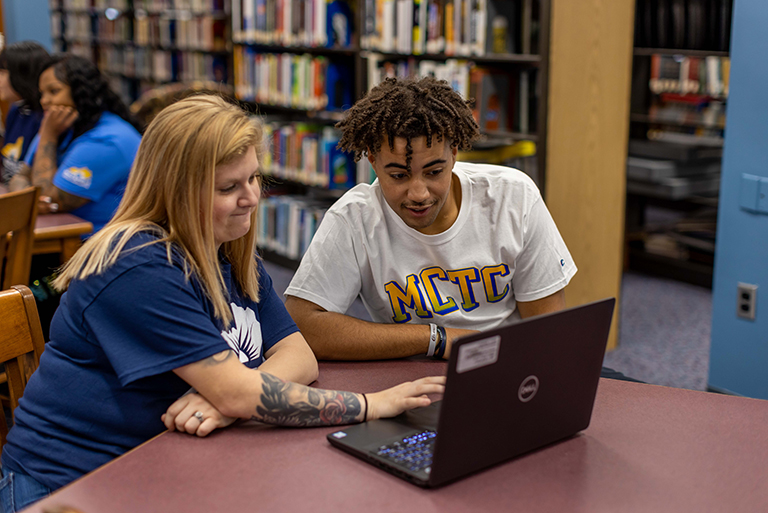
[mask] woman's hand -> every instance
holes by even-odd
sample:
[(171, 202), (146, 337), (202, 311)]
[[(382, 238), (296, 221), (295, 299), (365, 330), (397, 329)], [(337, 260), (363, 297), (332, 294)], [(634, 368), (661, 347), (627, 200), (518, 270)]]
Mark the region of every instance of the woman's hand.
[(445, 376), (434, 376), (422, 378), (412, 382), (406, 382), (391, 388), (379, 392), (365, 394), (368, 401), (368, 412), (365, 420), (369, 420), (392, 417), (411, 409), (427, 406), (432, 403), (426, 394), (440, 394), (444, 392)]
[(69, 106), (54, 105), (50, 107), (45, 111), (40, 127), (41, 138), (56, 139), (65, 131), (71, 127), (78, 118), (78, 112), (73, 108)]
[(59, 204), (54, 202), (50, 196), (40, 196), (38, 203), (38, 215), (55, 213), (59, 211)]
[(207, 435), (216, 429), (229, 426), (238, 419), (224, 416), (209, 402), (202, 396), (196, 393), (189, 393), (176, 400), (160, 418), (170, 432), (176, 430), (203, 437)]

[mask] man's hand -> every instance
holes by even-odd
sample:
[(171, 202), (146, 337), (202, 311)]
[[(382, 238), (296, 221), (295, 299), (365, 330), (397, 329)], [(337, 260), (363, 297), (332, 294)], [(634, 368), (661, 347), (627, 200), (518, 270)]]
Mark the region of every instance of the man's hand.
[(56, 139), (64, 132), (72, 126), (79, 116), (77, 111), (73, 108), (68, 106), (54, 105), (47, 109), (44, 113), (40, 128), (41, 138), (46, 137), (50, 139)]

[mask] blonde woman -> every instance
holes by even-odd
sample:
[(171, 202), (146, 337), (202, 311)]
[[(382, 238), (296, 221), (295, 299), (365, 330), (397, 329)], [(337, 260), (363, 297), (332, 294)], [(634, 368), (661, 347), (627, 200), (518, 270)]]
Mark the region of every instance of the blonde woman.
[[(255, 254), (255, 219), (260, 193), (261, 126), (238, 108), (214, 96), (199, 96), (182, 100), (162, 111), (149, 126), (142, 140), (123, 200), (113, 219), (84, 245), (58, 276), (54, 286), (66, 291), (51, 325), (51, 340), (15, 414), (16, 420), (3, 451), (0, 501), (6, 512), (19, 510), (161, 432), (166, 426), (202, 436), (239, 418), (293, 426), (351, 423), (398, 414), (407, 409), (430, 404), (425, 394), (442, 392), (443, 377), (427, 378), (369, 395), (316, 389), (303, 386), (318, 377), (314, 356), (273, 290), (271, 281)], [(200, 394), (183, 395), (192, 385)], [(174, 402), (174, 413), (163, 415)]]

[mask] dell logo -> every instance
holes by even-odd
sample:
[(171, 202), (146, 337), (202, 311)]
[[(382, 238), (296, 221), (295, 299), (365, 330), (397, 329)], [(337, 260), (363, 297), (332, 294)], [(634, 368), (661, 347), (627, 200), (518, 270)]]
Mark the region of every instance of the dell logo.
[(531, 400), (536, 394), (539, 388), (539, 380), (536, 376), (532, 375), (523, 380), (519, 388), (518, 393), (518, 397), (521, 402), (527, 402)]

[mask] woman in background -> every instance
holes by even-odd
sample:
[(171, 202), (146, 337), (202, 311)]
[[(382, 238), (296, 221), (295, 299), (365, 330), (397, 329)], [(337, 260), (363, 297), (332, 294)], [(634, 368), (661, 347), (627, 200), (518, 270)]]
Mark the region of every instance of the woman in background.
[(8, 46), (0, 52), (0, 100), (11, 104), (6, 120), (4, 143), (0, 152), (0, 185), (8, 185), (12, 177), (18, 173), (32, 140), (38, 132), (43, 115), (39, 100), (38, 78), (43, 67), (50, 58), (45, 48), (33, 41), (21, 41)]
[(26, 159), (26, 164), (11, 181), (10, 188), (15, 191), (33, 184), (41, 187), (41, 214), (53, 211), (67, 211), (91, 222), (95, 232), (102, 228), (112, 216), (121, 200), (141, 137), (136, 124), (125, 105), (113, 91), (94, 64), (82, 57), (66, 54), (57, 54), (52, 57), (41, 73), (39, 79), (40, 101), (44, 114), (37, 137), (33, 141)]
[[(264, 138), (262, 126), (239, 108), (211, 95), (183, 99), (160, 112), (146, 130), (123, 200), (113, 219), (82, 246), (58, 276), (54, 286), (65, 290), (51, 327), (51, 338), (15, 412), (15, 421), (2, 452), (0, 504), (9, 513), (20, 509), (162, 432), (167, 427), (203, 436), (240, 418), (296, 427), (355, 423), (393, 415), (431, 403), (426, 394), (443, 392), (444, 377), (429, 377), (369, 395), (305, 387), (318, 377), (315, 357), (285, 309), (256, 253), (256, 216), (259, 199)], [(185, 394), (192, 385), (197, 394)]]

